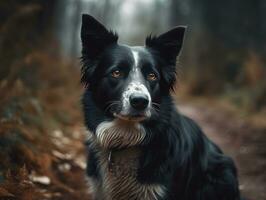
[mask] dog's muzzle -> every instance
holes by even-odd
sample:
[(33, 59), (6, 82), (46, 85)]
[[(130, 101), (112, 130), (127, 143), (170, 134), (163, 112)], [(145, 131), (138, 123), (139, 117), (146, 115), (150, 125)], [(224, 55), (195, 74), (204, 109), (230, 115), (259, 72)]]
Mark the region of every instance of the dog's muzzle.
[(130, 83), (123, 92), (121, 100), (122, 105), (121, 112), (113, 114), (118, 118), (133, 121), (140, 121), (150, 117), (151, 113), (150, 108), (151, 110), (151, 98), (149, 93), (147, 89), (144, 84), (138, 83)]

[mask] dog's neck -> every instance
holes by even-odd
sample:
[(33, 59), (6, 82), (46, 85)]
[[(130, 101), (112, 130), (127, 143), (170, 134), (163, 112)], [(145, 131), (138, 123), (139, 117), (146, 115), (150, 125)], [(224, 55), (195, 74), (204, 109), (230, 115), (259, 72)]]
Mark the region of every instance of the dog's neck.
[(115, 177), (122, 180), (127, 179), (135, 179), (136, 175), (139, 165), (139, 158), (141, 150), (139, 146), (143, 141), (146, 135), (145, 130), (141, 124), (134, 122), (126, 121), (118, 119), (115, 119), (102, 122), (98, 125), (94, 134), (91, 133), (89, 140), (93, 141), (93, 145), (97, 150), (99, 158), (99, 162), (102, 170), (102, 176), (109, 179), (113, 179), (110, 177)]
[(101, 122), (97, 127), (95, 133), (97, 141), (100, 145), (102, 148), (107, 149), (114, 149), (112, 148), (118, 149), (136, 146), (142, 143), (145, 138), (146, 134), (144, 127), (141, 124), (133, 122), (126, 121), (118, 119), (114, 119), (116, 120)]

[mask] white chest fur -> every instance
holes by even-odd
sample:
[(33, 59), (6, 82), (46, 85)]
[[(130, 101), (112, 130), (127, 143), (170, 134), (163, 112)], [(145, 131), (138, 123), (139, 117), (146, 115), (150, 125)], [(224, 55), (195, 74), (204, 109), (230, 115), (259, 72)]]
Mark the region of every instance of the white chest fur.
[[(155, 200), (164, 195), (165, 191), (163, 186), (157, 185), (148, 185), (139, 183), (136, 176), (139, 162), (140, 149), (135, 146), (144, 140), (145, 134), (144, 128), (137, 124), (132, 125), (126, 124), (119, 124), (122, 122), (103, 122), (104, 124), (99, 125), (96, 132), (96, 137), (92, 136), (89, 140), (94, 140), (93, 142), (98, 155), (100, 170), (100, 176), (99, 180), (91, 180), (93, 185), (95, 199), (100, 200), (123, 200), (127, 199), (138, 200)], [(122, 150), (110, 151), (109, 148), (116, 146), (124, 147)], [(113, 141), (107, 141), (109, 140), (115, 140)]]
[(137, 123), (129, 122), (125, 122), (121, 120), (115, 120), (113, 121), (103, 122), (99, 124), (96, 130), (96, 139), (100, 146), (105, 149), (116, 148), (122, 148), (127, 147), (134, 146), (141, 143), (144, 139), (146, 135), (145, 129), (139, 124)]

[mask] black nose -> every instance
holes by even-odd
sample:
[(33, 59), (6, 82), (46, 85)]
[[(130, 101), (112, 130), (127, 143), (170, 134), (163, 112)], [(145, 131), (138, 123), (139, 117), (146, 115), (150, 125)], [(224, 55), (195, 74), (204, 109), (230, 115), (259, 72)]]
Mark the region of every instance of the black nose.
[(144, 110), (148, 105), (149, 101), (147, 96), (139, 95), (131, 95), (129, 101), (130, 99), (130, 102), (131, 106), (137, 110)]

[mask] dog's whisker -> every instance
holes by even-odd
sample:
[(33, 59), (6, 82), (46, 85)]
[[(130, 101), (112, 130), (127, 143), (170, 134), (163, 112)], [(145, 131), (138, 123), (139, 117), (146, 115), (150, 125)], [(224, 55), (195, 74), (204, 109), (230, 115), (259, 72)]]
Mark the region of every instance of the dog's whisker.
[(115, 101), (109, 101), (105, 103), (105, 105), (109, 105), (115, 103), (119, 103), (121, 101), (115, 100), (117, 101), (113, 100)]
[(152, 101), (152, 105), (151, 108), (157, 112), (159, 113), (160, 111), (160, 104), (153, 102)]
[(157, 115), (158, 117), (160, 110), (159, 109), (152, 106), (151, 109), (151, 111), (155, 114), (153, 115)]
[(152, 106), (153, 105), (160, 107), (160, 104), (158, 103), (152, 102)]
[(160, 109), (160, 104), (153, 102), (152, 103), (152, 107), (157, 108), (155, 109)]
[(107, 106), (104, 110), (104, 114), (106, 114), (113, 106), (117, 106), (119, 103), (119, 101), (110, 101), (106, 103)]

